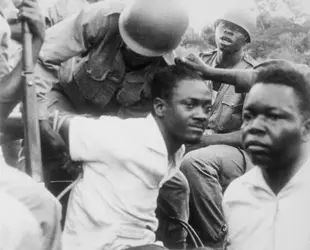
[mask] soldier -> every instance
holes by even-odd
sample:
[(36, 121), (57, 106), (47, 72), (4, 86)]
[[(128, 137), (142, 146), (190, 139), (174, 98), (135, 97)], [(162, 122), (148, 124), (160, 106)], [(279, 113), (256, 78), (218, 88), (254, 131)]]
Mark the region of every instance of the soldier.
[[(244, 152), (240, 149), (241, 145), (241, 134), (240, 127), (242, 123), (242, 108), (245, 97), (245, 93), (235, 93), (234, 86), (226, 84), (222, 82), (213, 81), (213, 109), (206, 132), (196, 150), (189, 152), (185, 157), (181, 166), (181, 170), (187, 178), (190, 188), (190, 223), (198, 233), (206, 246), (215, 247), (222, 245), (226, 234), (226, 225), (223, 217), (221, 203), (223, 192), (231, 181), (246, 172), (251, 165)], [(255, 21), (250, 12), (239, 9), (230, 9), (224, 16), (215, 22), (215, 38), (217, 46), (217, 50), (207, 53), (203, 53), (199, 56), (211, 67), (230, 69), (246, 69), (251, 68), (255, 65), (255, 61), (248, 55), (244, 51), (245, 45), (251, 41), (251, 36), (255, 27)]]
[[(189, 20), (188, 15), (178, 0), (167, 1), (163, 0), (139, 0), (135, 1), (113, 0), (107, 0), (91, 4), (76, 14), (64, 20), (47, 30), (45, 42), (42, 48), (35, 73), (39, 89), (39, 94), (46, 94), (42, 104), (42, 111), (47, 106), (49, 112), (56, 110), (63, 112), (79, 114), (84, 113), (95, 115), (114, 115), (122, 118), (135, 117), (145, 117), (151, 110), (152, 104), (149, 85), (153, 75), (164, 66), (171, 62), (171, 53), (179, 44), (183, 35), (187, 29)], [(61, 145), (59, 138), (55, 135), (46, 121), (42, 120), (40, 124), (43, 141)], [(61, 161), (53, 161), (49, 160), (44, 168), (50, 170), (49, 166), (56, 166), (55, 174), (47, 174), (47, 179), (60, 179), (69, 178), (56, 167), (62, 165)], [(180, 200), (188, 199), (188, 191), (185, 177), (179, 171), (172, 181), (185, 182), (185, 189), (177, 196)], [(188, 221), (187, 200), (178, 209), (183, 215), (170, 215)], [(179, 229), (182, 238), (180, 242), (184, 243), (186, 236), (183, 229)], [(58, 193), (54, 186), (51, 191)], [(56, 154), (50, 156), (59, 158)]]

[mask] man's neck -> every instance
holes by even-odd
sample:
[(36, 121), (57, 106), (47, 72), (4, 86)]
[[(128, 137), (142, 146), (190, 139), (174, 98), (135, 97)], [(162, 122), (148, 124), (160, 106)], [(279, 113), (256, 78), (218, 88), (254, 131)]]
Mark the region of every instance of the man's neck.
[(282, 190), (301, 168), (304, 165), (308, 158), (308, 153), (307, 155), (306, 149), (303, 148), (299, 156), (294, 160), (289, 163), (284, 164), (282, 163), (278, 163), (282, 165), (281, 166), (271, 167), (267, 169), (263, 168), (262, 169), (264, 179), (275, 195), (278, 195), (281, 190)]
[(242, 49), (238, 51), (233, 53), (229, 53), (218, 50), (216, 61), (216, 64), (221, 68), (230, 68), (236, 65), (242, 58), (244, 54), (243, 50)]
[(170, 160), (180, 148), (181, 147), (183, 143), (169, 133), (161, 120), (155, 117), (154, 117), (157, 124), (160, 130), (162, 135), (165, 142), (168, 153), (168, 157)]

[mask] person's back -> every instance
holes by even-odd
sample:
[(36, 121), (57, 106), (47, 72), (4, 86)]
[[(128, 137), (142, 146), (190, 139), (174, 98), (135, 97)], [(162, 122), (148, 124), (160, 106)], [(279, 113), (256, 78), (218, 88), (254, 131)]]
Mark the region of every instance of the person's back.
[(42, 250), (42, 246), (41, 235), (38, 223), (31, 213), (26, 207), (16, 200), (9, 195), (4, 192), (0, 192), (0, 203), (1, 201), (0, 210), (0, 249), (7, 250)]
[(43, 184), (36, 183), (33, 179), (22, 172), (7, 165), (0, 160), (0, 191), (8, 193), (22, 204), (29, 210), (40, 226), (42, 242), (45, 250), (59, 250), (62, 248), (61, 243), (61, 229), (60, 225), (61, 215), (61, 206), (58, 200), (45, 188)]

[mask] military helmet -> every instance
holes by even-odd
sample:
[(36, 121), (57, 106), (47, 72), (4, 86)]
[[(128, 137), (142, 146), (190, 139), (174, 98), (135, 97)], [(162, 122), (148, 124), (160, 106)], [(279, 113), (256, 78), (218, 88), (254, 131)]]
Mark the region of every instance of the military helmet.
[(248, 36), (248, 38), (247, 42), (250, 42), (254, 32), (256, 28), (256, 14), (253, 10), (246, 8), (231, 8), (215, 21), (215, 28), (221, 20), (227, 21), (235, 24), (244, 29)]
[(189, 14), (182, 4), (180, 4), (181, 0), (134, 0), (127, 5), (120, 15), (119, 22), (119, 29), (123, 40), (130, 49), (139, 54), (150, 57), (162, 56), (173, 51), (180, 44), (181, 40), (187, 29), (189, 24)]

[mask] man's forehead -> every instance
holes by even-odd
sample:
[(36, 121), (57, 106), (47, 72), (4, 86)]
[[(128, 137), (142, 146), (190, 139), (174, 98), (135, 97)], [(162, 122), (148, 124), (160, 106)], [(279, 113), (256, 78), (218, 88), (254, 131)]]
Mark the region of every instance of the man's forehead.
[(249, 93), (247, 97), (246, 101), (244, 105), (246, 107), (256, 105), (268, 107), (280, 108), (294, 107), (298, 102), (298, 98), (294, 91), (291, 87), (279, 84), (269, 83), (256, 83), (252, 88)]
[(211, 99), (212, 88), (210, 83), (208, 83), (202, 80), (194, 79), (185, 79), (180, 81), (179, 81), (174, 89), (174, 93), (180, 98), (191, 98), (207, 100)]

